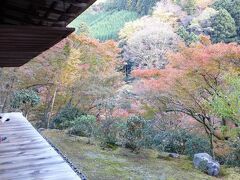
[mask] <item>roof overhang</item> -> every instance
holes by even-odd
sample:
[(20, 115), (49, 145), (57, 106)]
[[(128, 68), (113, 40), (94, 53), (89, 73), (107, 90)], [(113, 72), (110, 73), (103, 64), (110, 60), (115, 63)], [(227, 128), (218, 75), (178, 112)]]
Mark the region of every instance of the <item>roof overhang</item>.
[(97, 0), (0, 0), (0, 67), (16, 67), (22, 65), (51, 47), (60, 41), (74, 31), (74, 29), (66, 27), (69, 23), (96, 1)]

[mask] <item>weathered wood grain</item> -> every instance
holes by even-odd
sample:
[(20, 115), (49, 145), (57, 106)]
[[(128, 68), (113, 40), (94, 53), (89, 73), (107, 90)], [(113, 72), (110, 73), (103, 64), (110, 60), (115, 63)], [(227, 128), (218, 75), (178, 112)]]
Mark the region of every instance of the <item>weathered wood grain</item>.
[(0, 143), (0, 180), (78, 180), (80, 179), (76, 173), (72, 169), (63, 159), (49, 144), (20, 113), (10, 113), (10, 121), (4, 124), (0, 124), (0, 136), (7, 136), (8, 140), (6, 142)]

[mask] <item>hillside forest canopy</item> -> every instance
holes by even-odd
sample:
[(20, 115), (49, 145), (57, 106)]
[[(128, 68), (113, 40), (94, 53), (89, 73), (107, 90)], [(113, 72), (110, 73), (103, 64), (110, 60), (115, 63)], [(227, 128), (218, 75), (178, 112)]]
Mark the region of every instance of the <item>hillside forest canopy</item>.
[(44, 53), (19, 68), (0, 68), (1, 88), (0, 100), (2, 112), (15, 111), (21, 111), (37, 128), (54, 129), (64, 130), (65, 133), (76, 136), (87, 137), (89, 143), (97, 141), (102, 148), (114, 150), (119, 147), (124, 147), (136, 153), (140, 153), (142, 149), (150, 149), (159, 152), (177, 153), (192, 158), (196, 153), (207, 152), (222, 165), (233, 167), (240, 167), (240, 37), (240, 0), (108, 0), (97, 2), (69, 25), (77, 31)]

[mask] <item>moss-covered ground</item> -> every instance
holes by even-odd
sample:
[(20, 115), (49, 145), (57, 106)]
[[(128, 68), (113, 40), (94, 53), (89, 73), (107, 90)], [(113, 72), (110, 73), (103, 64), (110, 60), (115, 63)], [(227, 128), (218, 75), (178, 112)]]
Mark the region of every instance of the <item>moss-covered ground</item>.
[(201, 172), (193, 167), (192, 161), (185, 157), (183, 157), (176, 159), (169, 158), (164, 154), (159, 155), (156, 151), (150, 150), (144, 150), (137, 154), (130, 151), (130, 150), (123, 148), (118, 148), (115, 150), (103, 150), (99, 145), (87, 144), (87, 139), (79, 137), (70, 137), (62, 131), (54, 130), (46, 130), (41, 133), (62, 152), (73, 164), (91, 180), (213, 180), (217, 179), (226, 180), (240, 180), (240, 170), (231, 168), (222, 168), (222, 172), (220, 177), (211, 177)]

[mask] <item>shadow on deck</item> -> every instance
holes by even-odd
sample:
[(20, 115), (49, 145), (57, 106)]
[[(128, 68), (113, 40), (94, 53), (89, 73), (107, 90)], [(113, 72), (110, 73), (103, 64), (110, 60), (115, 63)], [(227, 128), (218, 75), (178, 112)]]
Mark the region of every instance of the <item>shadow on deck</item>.
[(69, 165), (63, 159), (34, 128), (21, 113), (9, 113), (10, 121), (0, 125), (0, 135), (8, 138), (6, 142), (0, 143), (0, 180), (64, 180), (80, 180), (79, 176), (75, 173)]

